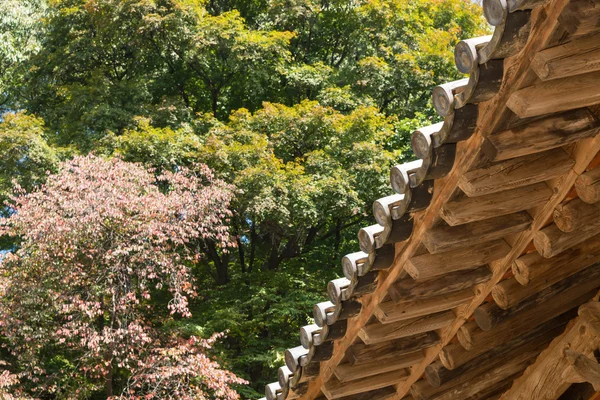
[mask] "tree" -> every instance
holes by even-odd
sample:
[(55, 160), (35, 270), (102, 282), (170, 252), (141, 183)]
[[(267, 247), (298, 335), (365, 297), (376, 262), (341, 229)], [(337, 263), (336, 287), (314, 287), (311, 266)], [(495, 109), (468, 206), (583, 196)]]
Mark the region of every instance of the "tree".
[(35, 186), (44, 182), (47, 171), (54, 172), (58, 165), (58, 159), (55, 149), (49, 146), (46, 139), (47, 135), (43, 120), (24, 113), (7, 113), (2, 116), (0, 124), (0, 202), (4, 203), (12, 193), (14, 181), (26, 190), (32, 190)]
[(49, 176), (46, 184), (30, 193), (15, 197), (11, 216), (0, 221), (0, 233), (19, 239), (17, 249), (5, 256), (0, 266), (0, 313), (3, 317), (0, 327), (4, 349), (8, 349), (12, 372), (22, 378), (19, 388), (37, 396), (52, 394), (61, 398), (87, 398), (94, 393), (126, 398), (149, 396), (195, 399), (209, 394), (217, 399), (233, 399), (238, 397), (229, 385), (245, 382), (222, 369), (205, 354), (219, 336), (204, 340), (194, 337), (185, 339), (168, 327), (169, 321), (191, 317), (188, 301), (196, 295), (190, 269), (201, 257), (199, 242), (210, 240), (223, 247), (232, 244), (225, 221), (230, 215), (227, 207), (231, 199), (230, 187), (214, 177), (206, 167), (200, 165), (194, 174), (185, 168), (176, 173), (165, 172), (157, 177), (145, 168), (116, 159), (107, 160), (87, 155), (61, 164), (60, 173)]
[(47, 8), (46, 0), (5, 0), (0, 3), (0, 110), (4, 109), (13, 99), (9, 90), (13, 80), (19, 79), (19, 75), (23, 73), (22, 68), (25, 61), (39, 50), (39, 41), (41, 37), (41, 18)]

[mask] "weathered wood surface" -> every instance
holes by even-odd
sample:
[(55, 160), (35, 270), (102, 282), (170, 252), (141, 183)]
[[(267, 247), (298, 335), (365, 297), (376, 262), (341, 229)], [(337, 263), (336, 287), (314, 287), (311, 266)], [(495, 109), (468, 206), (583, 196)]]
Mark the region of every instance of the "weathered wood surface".
[[(585, 319), (581, 315), (580, 307), (580, 316), (569, 324), (566, 331), (552, 342), (549, 347), (540, 354), (535, 363), (528, 368), (521, 378), (517, 379), (512, 387), (501, 398), (505, 400), (557, 399), (570, 385), (570, 383), (566, 378), (565, 374), (569, 367), (569, 361), (565, 354), (566, 348), (589, 356), (600, 344), (599, 337), (592, 334), (587, 327)], [(593, 308), (589, 313), (594, 314), (598, 313), (598, 308)], [(587, 308), (587, 304), (582, 306), (582, 310)], [(600, 319), (600, 313), (595, 317)]]
[(570, 77), (557, 79), (550, 81), (541, 82), (513, 93), (507, 104), (510, 109), (521, 118), (525, 118), (532, 117), (590, 106), (600, 103), (600, 71), (579, 75), (574, 79)]
[(508, 342), (494, 348), (451, 370), (445, 367), (440, 360), (436, 361), (428, 366), (425, 371), (425, 376), (430, 385), (436, 388), (447, 388), (460, 383), (467, 381), (497, 365), (512, 361), (520, 357), (525, 357), (521, 360), (526, 360), (536, 356), (541, 350), (547, 346), (550, 341), (563, 332), (564, 326), (559, 327), (536, 335), (526, 334), (513, 339)]
[(463, 290), (447, 294), (424, 299), (420, 299), (409, 302), (405, 302), (397, 304), (392, 301), (387, 301), (380, 304), (374, 314), (380, 322), (384, 324), (410, 319), (452, 309), (467, 302), (473, 298), (474, 294), (472, 289), (468, 288)]
[(459, 343), (453, 343), (444, 347), (440, 354), (440, 360), (443, 366), (449, 370), (453, 370), (498, 347), (510, 343), (518, 346), (531, 341), (548, 334), (554, 334), (549, 332), (553, 332), (557, 329), (562, 329), (572, 318), (576, 316), (576, 312), (570, 311), (535, 327), (529, 330), (525, 330), (512, 337), (499, 336), (494, 338), (494, 340), (471, 350), (467, 350)]
[(329, 400), (341, 398), (347, 396), (354, 395), (388, 387), (406, 379), (408, 372), (394, 371), (349, 382), (341, 382), (335, 377), (329, 380), (322, 388), (322, 392)]
[[(457, 337), (461, 345), (467, 350), (489, 345), (494, 342), (498, 344), (505, 342), (511, 338), (535, 326), (542, 324), (569, 310), (578, 306), (590, 300), (596, 292), (598, 287), (598, 282), (593, 280), (586, 288), (573, 287), (562, 292), (548, 299), (545, 303), (530, 307), (524, 309), (504, 320), (492, 329), (487, 331), (482, 330), (478, 325), (476, 321), (471, 321), (464, 324), (457, 333)], [(591, 291), (586, 293), (586, 289)]]
[(589, 204), (593, 204), (600, 201), (600, 166), (593, 169), (580, 175), (576, 181), (575, 184), (576, 191), (579, 197), (585, 202)]
[(460, 271), (452, 273), (427, 281), (417, 282), (409, 277), (396, 282), (389, 288), (389, 295), (395, 303), (406, 303), (414, 301), (418, 299), (425, 299), (469, 289), (478, 284), (488, 281), (492, 275), (488, 267), (483, 266), (475, 269)]
[(439, 342), (439, 335), (435, 332), (427, 332), (425, 333), (374, 345), (356, 344), (349, 347), (346, 353), (347, 361), (353, 365), (360, 365), (370, 363), (374, 361), (387, 362), (392, 359), (413, 354), (417, 352), (422, 353), (421, 350), (432, 346)]
[(498, 306), (504, 309), (510, 308), (550, 286), (567, 278), (600, 261), (600, 238), (594, 237), (576, 248), (570, 249), (553, 258), (548, 259), (541, 256), (536, 252), (529, 253), (519, 258), (513, 265), (514, 277), (501, 281), (492, 291), (493, 299)]
[(349, 363), (338, 365), (335, 371), (336, 376), (340, 382), (346, 382), (380, 374), (398, 370), (409, 367), (422, 361), (424, 357), (422, 351), (418, 351), (409, 354), (401, 355), (397, 357), (389, 358), (385, 363), (378, 360), (366, 363), (353, 365)]
[(475, 197), (465, 197), (448, 203), (444, 205), (441, 211), (441, 216), (449, 225), (454, 226), (487, 219), (504, 215), (513, 214), (521, 211), (528, 210), (540, 205), (547, 203), (553, 193), (552, 189), (542, 182), (536, 184), (519, 188), (509, 190), (499, 193)]
[(532, 220), (528, 213), (524, 212), (520, 212), (514, 214), (506, 215), (462, 225), (456, 226), (440, 226), (431, 229), (424, 234), (423, 242), (431, 254), (437, 254), (462, 248), (469, 246), (473, 246), (502, 238), (508, 235), (515, 234), (523, 231), (528, 228)]
[(573, 36), (580, 36), (592, 33), (597, 32), (600, 25), (600, 2), (597, 0), (572, 0), (564, 9), (559, 18), (560, 24)]
[(504, 257), (508, 254), (511, 249), (509, 245), (502, 239), (498, 239), (484, 244), (478, 244), (463, 248), (443, 253), (435, 254), (425, 254), (414, 257), (408, 260), (404, 267), (411, 277), (417, 281), (426, 280), (442, 275), (458, 271), (471, 269), (487, 264)]
[(572, 76), (600, 70), (600, 32), (592, 35), (572, 40), (571, 42), (544, 50), (536, 54), (532, 62), (532, 68), (542, 80), (548, 80)]
[(386, 342), (392, 340), (432, 331), (446, 327), (456, 318), (452, 311), (444, 311), (438, 313), (388, 324), (383, 324), (378, 321), (371, 324), (367, 325), (359, 332), (359, 336), (365, 344), (374, 344)]
[(567, 373), (568, 375), (572, 375), (575, 379), (577, 383), (586, 382), (591, 383), (596, 391), (600, 391), (600, 366), (596, 359), (592, 359), (574, 350), (569, 349), (565, 351), (565, 355), (570, 365), (570, 369)]
[(459, 183), (460, 188), (470, 197), (485, 195), (534, 184), (545, 181), (564, 175), (571, 169), (575, 162), (564, 149), (558, 148), (547, 151), (519, 157), (497, 163), (465, 173)]
[(555, 209), (553, 217), (554, 222), (559, 229), (564, 232), (567, 233), (582, 229), (592, 221), (600, 218), (600, 204), (589, 204), (577, 198), (570, 201), (570, 202), (561, 204)]
[(496, 366), (489, 370), (484, 372), (478, 376), (474, 376), (470, 380), (451, 387), (444, 391), (440, 391), (441, 388), (434, 388), (425, 380), (416, 383), (411, 390), (413, 397), (418, 400), (456, 400), (471, 399), (478, 394), (481, 394), (477, 398), (482, 398), (491, 393), (495, 393), (500, 387), (504, 388), (509, 386), (508, 378), (513, 379), (527, 367), (533, 361), (530, 359), (535, 355), (527, 354), (531, 357), (525, 360), (519, 357), (515, 360), (502, 364)]
[(491, 160), (496, 161), (505, 160), (547, 151), (597, 134), (600, 126), (595, 115), (585, 107), (577, 110), (568, 111), (533, 121), (520, 126), (487, 136), (482, 146), (485, 153)]
[(559, 296), (566, 301), (570, 300), (569, 293), (577, 294), (574, 290), (585, 292), (600, 287), (600, 265), (597, 264), (588, 268), (582, 270), (538, 292), (531, 295), (509, 308), (501, 308), (494, 302), (490, 302), (483, 304), (475, 310), (474, 314), (477, 325), (484, 331), (489, 331), (499, 324), (517, 315), (524, 310), (529, 309), (538, 308), (542, 313), (545, 306), (552, 301), (553, 297)]
[(570, 232), (564, 232), (557, 227), (556, 224), (552, 224), (536, 233), (534, 237), (534, 245), (539, 254), (547, 258), (553, 257), (568, 249), (577, 245), (599, 234), (600, 234), (600, 214), (587, 220), (589, 222), (576, 231)]

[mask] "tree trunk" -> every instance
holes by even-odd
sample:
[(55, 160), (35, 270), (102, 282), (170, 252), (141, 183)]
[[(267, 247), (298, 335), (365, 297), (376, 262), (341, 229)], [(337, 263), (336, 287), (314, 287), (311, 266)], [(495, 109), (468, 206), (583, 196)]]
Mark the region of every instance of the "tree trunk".
[(267, 261), (267, 269), (270, 270), (277, 270), (280, 262), (281, 260), (279, 256), (279, 251), (280, 239), (274, 238), (273, 236), (272, 241), (271, 249), (269, 257)]
[(207, 241), (207, 245), (209, 256), (214, 263), (216, 272), (216, 281), (217, 285), (223, 285), (229, 282), (228, 268), (229, 258), (227, 254), (224, 254), (222, 258), (221, 258), (213, 241)]
[(237, 241), (238, 251), (241, 269), (241, 273), (246, 273), (245, 256), (243, 245), (243, 244), (239, 237), (238, 236)]

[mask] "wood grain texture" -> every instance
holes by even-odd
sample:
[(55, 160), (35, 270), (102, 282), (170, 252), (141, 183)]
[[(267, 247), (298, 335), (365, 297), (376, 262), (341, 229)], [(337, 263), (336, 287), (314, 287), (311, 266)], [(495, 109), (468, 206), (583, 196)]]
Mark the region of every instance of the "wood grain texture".
[(483, 144), (483, 150), (490, 160), (499, 161), (544, 152), (597, 134), (600, 126), (597, 117), (586, 108), (582, 108), (538, 119), (520, 126), (487, 136)]
[(590, 106), (600, 103), (600, 71), (579, 75), (575, 79), (569, 77), (542, 82), (515, 92), (510, 98), (507, 105), (511, 110), (521, 118), (525, 118), (532, 117)]
[(553, 193), (552, 189), (543, 182), (537, 184), (509, 190), (499, 193), (469, 198), (465, 197), (448, 203), (444, 205), (441, 211), (441, 216), (449, 225), (454, 226), (487, 219), (531, 209), (535, 207), (546, 203), (552, 197)]
[(542, 80), (549, 80), (577, 75), (600, 70), (600, 34), (596, 33), (585, 37), (575, 39), (565, 44), (546, 49), (536, 54), (532, 62), (532, 68)]

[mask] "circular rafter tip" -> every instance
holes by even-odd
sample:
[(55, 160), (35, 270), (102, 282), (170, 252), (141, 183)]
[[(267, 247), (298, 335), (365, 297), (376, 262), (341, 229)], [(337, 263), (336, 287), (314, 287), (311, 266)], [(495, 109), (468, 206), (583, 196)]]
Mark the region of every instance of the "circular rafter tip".
[(493, 26), (498, 26), (504, 23), (507, 17), (508, 13), (508, 6), (506, 0), (483, 0), (483, 4), (482, 4), (484, 15), (489, 24)]
[(286, 366), (283, 366), (278, 369), (278, 381), (281, 388), (289, 387), (290, 381), (293, 375), (292, 371)]
[(351, 286), (351, 281), (344, 277), (329, 281), (327, 287), (327, 291), (330, 301), (335, 304), (338, 304), (348, 299), (351, 294), (348, 290)]
[(396, 220), (402, 217), (406, 212), (408, 208), (410, 200), (409, 196), (405, 194), (394, 194), (377, 200), (373, 204), (373, 214), (377, 223), (382, 226), (388, 226), (392, 224), (393, 220)]
[(278, 400), (280, 399), (281, 389), (279, 382), (274, 382), (266, 385), (265, 390), (266, 399), (269, 400)]
[(325, 302), (318, 303), (313, 306), (313, 317), (317, 326), (321, 327), (327, 325), (328, 314), (334, 314), (336, 307), (330, 300)]
[(439, 136), (437, 135), (442, 129), (444, 125), (444, 122), (440, 122), (429, 126), (422, 127), (414, 131), (411, 137), (411, 146), (415, 155), (420, 159), (424, 159), (431, 155), (433, 148), (439, 147), (442, 143), (438, 141)]
[(307, 325), (300, 328), (300, 343), (304, 348), (309, 349), (313, 344), (313, 335), (318, 333), (322, 330), (317, 324), (310, 324), (312, 325)]
[(300, 368), (300, 357), (308, 355), (308, 349), (306, 349), (302, 346), (298, 346), (296, 347), (285, 350), (285, 354), (284, 357), (286, 365), (291, 372), (294, 373)]
[(456, 66), (459, 71), (463, 73), (469, 73), (479, 65), (479, 58), (478, 54), (479, 50), (487, 45), (492, 38), (492, 35), (472, 38), (461, 41), (456, 45), (454, 53)]
[(436, 86), (433, 90), (432, 97), (433, 104), (436, 111), (441, 117), (445, 117), (452, 113), (455, 108), (455, 101), (454, 96), (467, 85), (469, 80), (467, 77), (466, 78)]
[(341, 262), (344, 275), (346, 278), (352, 281), (358, 279), (358, 277), (364, 275), (365, 266), (369, 261), (369, 254), (359, 251), (360, 252), (351, 253), (343, 257)]
[(384, 227), (378, 224), (375, 224), (370, 226), (366, 227), (360, 229), (358, 234), (359, 246), (362, 251), (369, 254), (376, 250), (376, 238), (381, 235), (384, 231)]
[(392, 167), (390, 171), (390, 181), (391, 185), (395, 192), (399, 194), (410, 195), (410, 175), (415, 174), (421, 167), (424, 161), (420, 160), (416, 160), (411, 162), (406, 163)]

